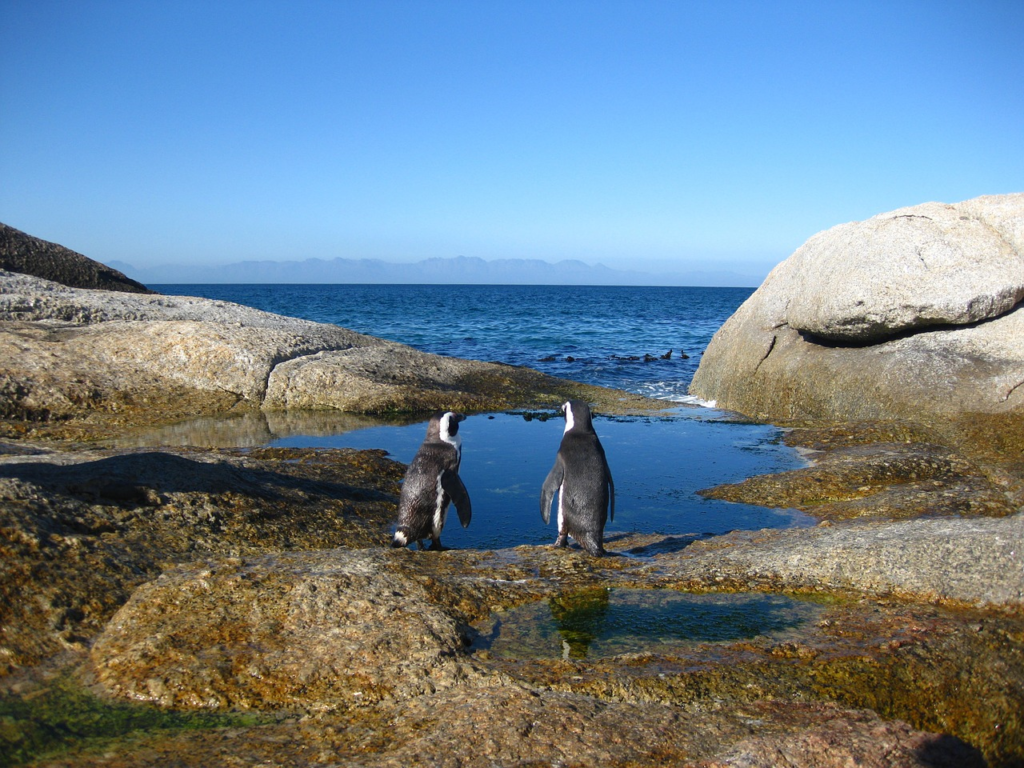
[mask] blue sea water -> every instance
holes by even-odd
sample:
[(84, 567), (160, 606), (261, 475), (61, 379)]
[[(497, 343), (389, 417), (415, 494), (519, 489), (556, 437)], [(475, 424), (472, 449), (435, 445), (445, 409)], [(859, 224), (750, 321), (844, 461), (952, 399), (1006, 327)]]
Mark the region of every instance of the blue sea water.
[[(546, 373), (588, 383), (614, 387), (676, 401), (684, 400), (701, 352), (724, 321), (752, 292), (751, 288), (437, 285), (312, 285), (266, 284), (262, 285), (174, 285), (152, 286), (162, 293), (199, 296), (227, 300), (280, 314), (333, 324), (439, 354), (532, 367)], [(659, 359), (644, 363), (645, 354)], [(671, 360), (660, 360), (671, 349)]]
[[(778, 428), (730, 419), (712, 408), (694, 406), (686, 391), (710, 337), (750, 294), (752, 289), (726, 288), (427, 285), (224, 285), (153, 285), (161, 293), (222, 299), (286, 315), (334, 324), (438, 354), (527, 366), (558, 376), (657, 397), (678, 405), (667, 416), (626, 418), (596, 415), (595, 426), (607, 454), (616, 486), (616, 514), (607, 531), (676, 534), (722, 532), (806, 524), (807, 518), (796, 513), (703, 499), (695, 491), (717, 484), (800, 466), (799, 456), (781, 443)], [(445, 546), (484, 548), (543, 543), (555, 539), (554, 525), (544, 526), (539, 513), (540, 487), (553, 462), (563, 430), (561, 418), (543, 419), (530, 414), (474, 414), (462, 424), (463, 456), (461, 474), (473, 501), (473, 524), (462, 530), (453, 511), (442, 536)], [(329, 434), (280, 436), (271, 441), (279, 446), (381, 448), (407, 464), (424, 438), (425, 422), (402, 426), (383, 425)]]

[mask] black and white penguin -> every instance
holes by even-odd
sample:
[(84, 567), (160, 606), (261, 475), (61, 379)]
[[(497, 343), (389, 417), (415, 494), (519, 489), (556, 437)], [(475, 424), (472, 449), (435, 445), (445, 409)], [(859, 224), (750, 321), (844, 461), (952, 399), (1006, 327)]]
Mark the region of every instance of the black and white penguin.
[(603, 538), (604, 527), (609, 516), (614, 520), (614, 485), (603, 448), (593, 427), (589, 406), (582, 401), (570, 400), (561, 407), (565, 417), (565, 429), (554, 465), (543, 484), (540, 503), (542, 517), (546, 525), (549, 521), (551, 505), (554, 495), (558, 492), (558, 535), (554, 546), (566, 546), (569, 535), (593, 556), (604, 555)]
[(459, 424), (467, 417), (450, 411), (436, 413), (429, 421), (425, 440), (418, 450), (406, 473), (400, 495), (398, 523), (392, 542), (394, 548), (404, 547), (415, 541), (420, 549), (424, 548), (422, 539), (431, 538), (430, 550), (441, 550), (440, 534), (445, 524), (449, 504), (454, 502), (462, 527), (468, 527), (471, 517), (471, 505), (468, 493), (458, 473), (461, 461), (461, 437), (458, 433)]

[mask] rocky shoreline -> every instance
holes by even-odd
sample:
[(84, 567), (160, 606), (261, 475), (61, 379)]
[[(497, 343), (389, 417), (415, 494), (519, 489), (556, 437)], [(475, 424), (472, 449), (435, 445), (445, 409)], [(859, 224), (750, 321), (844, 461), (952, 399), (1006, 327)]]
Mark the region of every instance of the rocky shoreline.
[[(358, 334), (216, 302), (73, 288), (17, 273), (0, 273), (0, 552), (0, 749), (6, 761), (56, 766), (421, 765), (968, 766), (1024, 765), (1024, 476), (1016, 453), (986, 451), (922, 419), (782, 418), (788, 442), (808, 452), (810, 467), (705, 491), (719, 498), (801, 509), (823, 521), (812, 528), (669, 537), (611, 534), (606, 559), (543, 547), (425, 553), (385, 548), (404, 467), (377, 451), (270, 449), (101, 448), (96, 441), (192, 415), (224, 413), (285, 418), (307, 408), (394, 414), (451, 405), (469, 411), (552, 407), (570, 395), (622, 412), (656, 409), (662, 404), (498, 365), (439, 358)], [(548, 606), (555, 617), (588, 617), (622, 589), (657, 594), (760, 595), (808, 600), (814, 616), (786, 630), (587, 659), (491, 650), (480, 639), (524, 606)], [(155, 713), (141, 733), (122, 723), (140, 712)]]

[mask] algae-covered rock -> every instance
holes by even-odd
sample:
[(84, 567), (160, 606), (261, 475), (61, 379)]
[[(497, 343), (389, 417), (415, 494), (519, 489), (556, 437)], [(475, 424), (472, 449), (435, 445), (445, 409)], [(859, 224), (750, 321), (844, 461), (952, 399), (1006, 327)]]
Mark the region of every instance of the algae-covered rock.
[(7, 456), (0, 463), (0, 677), (41, 661), (65, 649), (84, 649), (138, 585), (156, 577), (167, 566), (211, 556), (248, 556), (267, 551), (384, 544), (395, 512), (403, 465), (388, 459), (380, 451), (268, 449), (249, 451), (168, 451), (49, 453)]
[(177, 568), (136, 590), (126, 605), (114, 616), (91, 650), (91, 663), (98, 683), (115, 696), (179, 707), (335, 709), (375, 703), (383, 699), (423, 694), (456, 684), (466, 674), (452, 659), (463, 643), (453, 618), (429, 601), (414, 581), (391, 573), (390, 563), (397, 560), (388, 549), (265, 555), (257, 558), (220, 561)]

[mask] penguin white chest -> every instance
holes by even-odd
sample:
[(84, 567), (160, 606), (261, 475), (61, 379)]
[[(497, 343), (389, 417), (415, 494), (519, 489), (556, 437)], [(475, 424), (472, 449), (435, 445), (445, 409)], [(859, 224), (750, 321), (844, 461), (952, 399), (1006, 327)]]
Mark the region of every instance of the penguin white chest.
[(442, 474), (439, 473), (436, 480), (435, 489), (435, 506), (432, 519), (432, 527), (435, 537), (439, 535), (444, 526), (446, 515), (448, 505), (445, 500), (445, 492), (442, 485)]
[(565, 485), (563, 481), (558, 490), (558, 503), (557, 526), (557, 530), (561, 533), (564, 529), (564, 499)]

